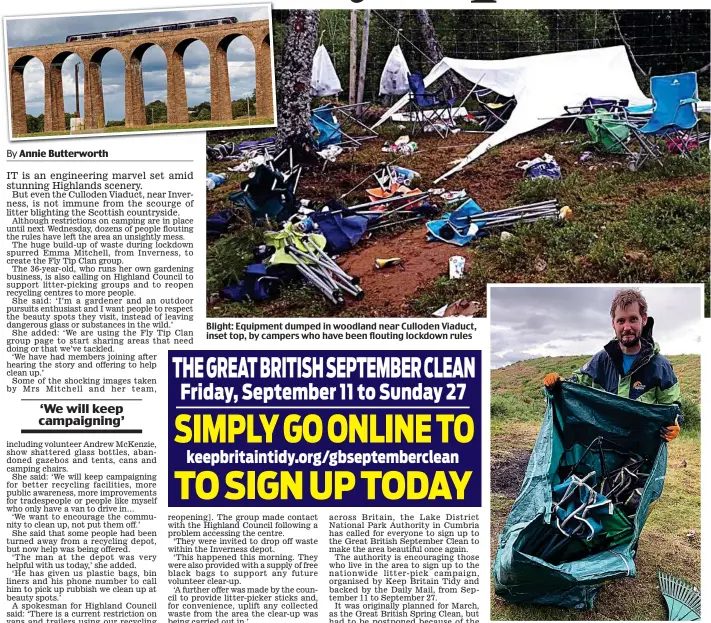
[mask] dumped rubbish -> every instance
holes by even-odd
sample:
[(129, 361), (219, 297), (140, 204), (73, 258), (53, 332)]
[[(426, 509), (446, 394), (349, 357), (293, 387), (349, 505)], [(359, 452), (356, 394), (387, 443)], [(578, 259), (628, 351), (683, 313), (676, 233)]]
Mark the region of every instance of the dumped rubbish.
[(223, 184), (227, 181), (227, 174), (217, 174), (208, 172), (206, 175), (206, 186), (207, 190), (213, 190)]
[(226, 233), (236, 220), (236, 216), (232, 210), (223, 210), (208, 217), (206, 225), (206, 233), (207, 237), (218, 237)]
[(396, 167), (391, 167), (392, 176), (396, 183), (407, 186), (411, 186), (418, 183), (420, 180), (420, 174), (416, 171), (407, 168), (395, 166)]
[(580, 161), (578, 162), (585, 162), (591, 158), (592, 158), (593, 154), (591, 151), (584, 151), (580, 156), (578, 160)]
[(428, 240), (438, 240), (461, 246), (465, 245), (475, 238), (491, 233), (491, 230), (514, 225), (518, 223), (528, 223), (543, 219), (560, 221), (572, 218), (572, 210), (567, 206), (561, 208), (556, 200), (551, 200), (489, 212), (484, 212), (473, 199), (468, 199), (453, 212), (446, 215), (441, 219), (427, 223), (428, 235)]
[(390, 268), (388, 267), (401, 266), (402, 268), (403, 262), (402, 258), (396, 257), (397, 258), (377, 259), (376, 257), (375, 264), (375, 268), (377, 269)]
[(462, 256), (453, 256), (449, 258), (449, 279), (459, 279), (463, 278), (464, 274), (464, 270), (466, 259)]
[(320, 44), (313, 58), (311, 84), (311, 96), (320, 97), (335, 95), (342, 91), (341, 84), (329, 54), (325, 46)]
[(523, 170), (526, 177), (530, 179), (539, 179), (544, 178), (557, 180), (561, 179), (562, 175), (560, 167), (555, 159), (552, 155), (546, 153), (541, 157), (530, 160), (524, 160), (516, 163), (516, 167)]
[(294, 265), (305, 281), (311, 284), (336, 306), (341, 306), (344, 302), (343, 294), (346, 293), (361, 301), (365, 294), (358, 284), (358, 278), (349, 276), (324, 250), (327, 243), (326, 239), (323, 235), (315, 233), (303, 233), (296, 232), (288, 221), (280, 232), (266, 232), (265, 237), (265, 242), (275, 247), (276, 251), (267, 262), (272, 266), (282, 264)]
[(515, 236), (511, 233), (506, 231), (502, 231), (500, 235), (500, 239), (503, 241), (508, 240), (513, 238)]
[(251, 174), (249, 178), (241, 183), (242, 190), (228, 195), (228, 200), (237, 206), (247, 208), (250, 212), (255, 222), (260, 222), (267, 218), (275, 222), (282, 222), (297, 210), (294, 195), (299, 175), (299, 168), (286, 173), (261, 165)]
[(274, 136), (266, 138), (253, 141), (244, 141), (237, 144), (230, 142), (223, 143), (212, 146), (206, 145), (206, 156), (208, 160), (215, 161), (239, 160), (274, 152), (275, 140)]
[(397, 153), (403, 155), (410, 155), (416, 151), (418, 148), (417, 142), (411, 141), (409, 135), (402, 135), (393, 143), (385, 142), (382, 149), (383, 152), (392, 153)]
[(467, 193), (465, 189), (462, 189), (458, 191), (449, 191), (441, 193), (441, 198), (444, 200), (445, 204), (449, 204), (457, 202), (466, 199)]
[(432, 316), (437, 317), (441, 317), (474, 316), (481, 311), (481, 304), (476, 301), (472, 301), (464, 299), (460, 299), (447, 305), (443, 306), (433, 313)]
[(402, 95), (408, 92), (409, 88), (407, 76), (410, 72), (407, 63), (400, 46), (396, 44), (391, 51), (386, 62), (385, 66), (381, 75), (379, 93), (381, 95)]
[(698, 588), (683, 580), (670, 575), (664, 572), (660, 569), (658, 572), (658, 578), (660, 590), (668, 608), (668, 621), (693, 621), (700, 620), (701, 602), (701, 595)]
[(248, 172), (266, 163), (266, 157), (263, 155), (257, 155), (256, 157), (250, 158), (241, 164), (237, 165), (233, 167), (228, 167), (228, 170), (232, 172)]
[(316, 152), (320, 157), (329, 162), (335, 162), (338, 156), (343, 153), (343, 149), (340, 145), (331, 144), (324, 149)]

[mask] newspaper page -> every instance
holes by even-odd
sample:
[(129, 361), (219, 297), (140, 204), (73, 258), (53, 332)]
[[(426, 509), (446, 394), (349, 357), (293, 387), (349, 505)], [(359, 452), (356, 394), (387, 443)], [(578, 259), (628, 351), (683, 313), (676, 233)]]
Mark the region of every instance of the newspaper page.
[(506, 0), (434, 3), (288, 2), (176, 6), (163, 0), (147, 7), (36, 4), (3, 10), (5, 113), (2, 225), (4, 421), (2, 436), (4, 618), (9, 621), (127, 623), (312, 619), (334, 623), (476, 623), (494, 620), (699, 620), (701, 616), (701, 364), (709, 323), (709, 156), (711, 12), (699, 3), (615, 7)]

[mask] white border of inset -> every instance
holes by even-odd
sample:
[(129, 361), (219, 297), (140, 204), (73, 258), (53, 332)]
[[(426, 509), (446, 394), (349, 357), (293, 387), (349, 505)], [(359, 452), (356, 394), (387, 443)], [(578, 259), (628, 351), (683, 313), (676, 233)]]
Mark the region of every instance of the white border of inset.
[[(271, 2), (260, 3), (178, 7), (159, 9), (144, 9), (113, 11), (99, 11), (95, 12), (10, 16), (3, 17), (4, 55), (7, 72), (5, 83), (7, 110), (7, 134), (9, 142), (24, 141), (49, 140), (74, 138), (119, 137), (142, 135), (187, 132), (208, 132), (226, 130), (242, 130), (272, 128), (276, 128), (277, 111), (272, 10)], [(111, 15), (172, 12), (177, 11), (197, 11), (227, 9), (233, 8), (245, 9), (254, 8), (265, 8), (268, 16), (271, 57), (272, 107), (274, 118), (272, 124), (238, 125), (157, 130), (143, 130), (116, 132), (100, 132), (81, 134), (60, 134), (52, 136), (34, 136), (12, 137), (12, 110), (10, 94), (10, 82), (7, 25), (8, 21), (46, 19), (65, 17), (73, 17), (103, 15), (107, 16)], [(256, 48), (255, 50), (255, 74), (256, 70)]]

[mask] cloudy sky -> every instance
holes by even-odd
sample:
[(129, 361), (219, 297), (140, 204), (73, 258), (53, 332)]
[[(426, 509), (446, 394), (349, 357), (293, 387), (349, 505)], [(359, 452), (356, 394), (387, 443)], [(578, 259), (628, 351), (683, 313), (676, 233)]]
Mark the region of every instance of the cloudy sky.
[[(624, 286), (538, 287), (524, 286), (520, 287), (492, 287), (490, 292), (491, 366), (497, 368), (522, 360), (544, 356), (591, 355), (598, 351), (614, 336), (609, 311), (611, 302), (616, 292)], [(702, 308), (702, 290), (697, 287), (665, 286), (641, 286), (641, 290), (648, 303), (648, 315), (655, 319), (653, 336), (664, 355), (699, 354), (701, 349), (700, 339)]]
[[(7, 42), (9, 47), (15, 47), (62, 42), (71, 34), (97, 32), (132, 27), (188, 21), (218, 17), (234, 16), (241, 22), (268, 19), (269, 11), (265, 5), (245, 8), (227, 7), (215, 9), (134, 13), (23, 19), (6, 19)], [(251, 94), (255, 87), (254, 51), (251, 42), (245, 37), (238, 37), (228, 47), (231, 98), (239, 99)], [(207, 48), (200, 42), (192, 42), (185, 51), (184, 59), (188, 105), (192, 106), (210, 100), (209, 55)], [(106, 55), (102, 63), (103, 86), (106, 116), (107, 121), (124, 119), (124, 64), (120, 53), (114, 50)], [(166, 59), (161, 49), (154, 45), (143, 56), (143, 76), (146, 103), (158, 100), (166, 101)], [(44, 73), (41, 63), (34, 58), (27, 66), (25, 72), (25, 88), (27, 112), (33, 115), (44, 113)], [(74, 67), (80, 58), (73, 54), (63, 63), (63, 84), (65, 111), (73, 113), (76, 107), (75, 100)], [(83, 64), (79, 68), (80, 111), (83, 115)]]

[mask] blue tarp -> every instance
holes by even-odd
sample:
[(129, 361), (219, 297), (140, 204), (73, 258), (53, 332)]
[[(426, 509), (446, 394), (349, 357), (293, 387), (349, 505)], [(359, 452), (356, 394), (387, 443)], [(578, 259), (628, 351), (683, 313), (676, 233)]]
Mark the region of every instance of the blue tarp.
[(317, 224), (321, 233), (325, 236), (327, 243), (326, 250), (332, 254), (341, 253), (352, 249), (360, 240), (367, 229), (368, 219), (359, 215), (344, 216), (342, 213), (320, 212), (311, 214), (312, 220)]
[[(467, 233), (472, 222), (470, 217), (483, 212), (482, 208), (472, 199), (468, 199), (452, 213), (445, 214), (442, 219), (428, 222), (426, 225), (428, 232), (428, 241), (440, 241), (460, 246), (464, 246), (470, 242), (475, 237)], [(440, 230), (446, 225), (450, 225), (454, 233), (454, 237), (450, 239), (445, 239), (440, 234)]]

